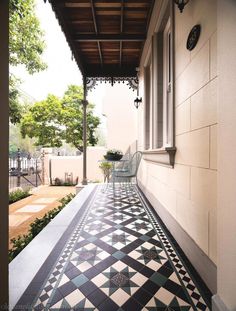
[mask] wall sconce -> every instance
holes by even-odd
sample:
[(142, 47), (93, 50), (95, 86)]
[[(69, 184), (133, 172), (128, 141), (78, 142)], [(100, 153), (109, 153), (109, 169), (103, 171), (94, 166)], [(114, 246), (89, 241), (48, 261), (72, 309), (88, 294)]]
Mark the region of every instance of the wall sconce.
[(136, 97), (135, 101), (134, 99), (134, 104), (137, 109), (139, 108), (140, 103), (142, 103), (142, 97), (138, 98), (140, 97)]
[(177, 5), (181, 13), (182, 13), (185, 6), (189, 1), (190, 0), (174, 0), (174, 1)]
[(142, 97), (139, 97), (139, 67), (136, 68), (137, 74), (137, 96), (135, 100), (134, 101), (134, 105), (136, 109), (138, 109), (140, 105), (141, 102), (142, 104)]

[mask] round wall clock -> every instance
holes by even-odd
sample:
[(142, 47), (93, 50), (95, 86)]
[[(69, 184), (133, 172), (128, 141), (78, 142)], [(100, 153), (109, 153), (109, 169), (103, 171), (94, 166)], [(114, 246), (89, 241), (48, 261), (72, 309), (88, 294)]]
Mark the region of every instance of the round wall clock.
[(188, 36), (186, 47), (189, 51), (193, 50), (197, 44), (198, 41), (200, 36), (201, 31), (201, 27), (198, 23), (198, 25), (195, 25), (191, 30)]

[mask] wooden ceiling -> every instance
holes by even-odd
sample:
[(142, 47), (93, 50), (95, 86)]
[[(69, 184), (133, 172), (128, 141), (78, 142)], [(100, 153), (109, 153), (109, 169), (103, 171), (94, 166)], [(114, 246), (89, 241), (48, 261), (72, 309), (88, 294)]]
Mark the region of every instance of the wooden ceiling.
[(65, 35), (83, 76), (88, 77), (133, 77), (137, 74), (136, 69), (139, 65), (142, 50), (146, 37), (154, 0), (49, 0)]

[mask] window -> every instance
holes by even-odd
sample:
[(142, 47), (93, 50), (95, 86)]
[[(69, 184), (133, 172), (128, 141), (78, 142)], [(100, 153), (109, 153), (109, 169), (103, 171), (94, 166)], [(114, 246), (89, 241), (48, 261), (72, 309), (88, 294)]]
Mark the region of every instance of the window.
[[(151, 50), (150, 54), (147, 58), (148, 60), (145, 66), (145, 145), (146, 154), (162, 154), (161, 161), (164, 161), (163, 153), (167, 153), (167, 158), (172, 159), (167, 163), (173, 165), (173, 158), (175, 153), (174, 140), (174, 120), (173, 116), (174, 112), (173, 105), (173, 34), (171, 25), (172, 18), (170, 12), (170, 5), (168, 5), (162, 18), (159, 28), (153, 37)], [(154, 161), (153, 155), (150, 159)]]

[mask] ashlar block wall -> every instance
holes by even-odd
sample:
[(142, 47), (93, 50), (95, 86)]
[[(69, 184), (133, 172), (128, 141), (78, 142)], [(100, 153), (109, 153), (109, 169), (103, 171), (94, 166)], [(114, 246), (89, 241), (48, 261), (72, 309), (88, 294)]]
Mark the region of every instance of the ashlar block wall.
[[(216, 228), (217, 190), (217, 64), (216, 1), (212, 0), (189, 1), (181, 15), (176, 6), (175, 13), (175, 140), (177, 149), (174, 169), (165, 167), (153, 162), (143, 160), (139, 174), (139, 179), (143, 189), (148, 193), (152, 194), (178, 222), (187, 233), (210, 259), (216, 264), (217, 258), (216, 250), (217, 236)], [(191, 28), (196, 24), (201, 24), (201, 34), (197, 46), (191, 52), (186, 49), (186, 41)], [(139, 149), (144, 150), (144, 111), (142, 106), (139, 112)], [(144, 86), (142, 75), (140, 85)]]

